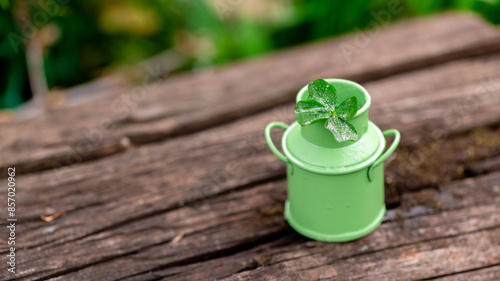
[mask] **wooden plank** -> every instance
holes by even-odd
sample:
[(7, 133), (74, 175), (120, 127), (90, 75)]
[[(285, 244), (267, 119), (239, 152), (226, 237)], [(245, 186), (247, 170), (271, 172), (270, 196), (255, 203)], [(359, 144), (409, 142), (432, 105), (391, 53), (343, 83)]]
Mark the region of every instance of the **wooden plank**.
[[(283, 111), (287, 106), (227, 125), (194, 135), (163, 143), (132, 149), (126, 153), (79, 166), (65, 171), (57, 170), (18, 178), (23, 189), (18, 194), (23, 206), (19, 213), (22, 219), (27, 222), (38, 220), (38, 224), (27, 223), (23, 233), (31, 233), (20, 244), (37, 251), (59, 245), (77, 243), (82, 239), (91, 239), (112, 230), (150, 217), (157, 216), (175, 209), (183, 202), (193, 203), (202, 199), (239, 189), (250, 188), (255, 184), (275, 178), (280, 178), (283, 174), (283, 165), (268, 150), (262, 139), (261, 131), (265, 124), (275, 118), (293, 118), (293, 112), (288, 105), (288, 112)], [(491, 60), (478, 59), (457, 62), (438, 68), (444, 72), (456, 69), (458, 65), (480, 65), (475, 73), (479, 73), (476, 79), (496, 70)], [(45, 227), (44, 223), (39, 222), (39, 215), (52, 213), (63, 210), (69, 213), (55, 221), (53, 227)], [(412, 79), (411, 74), (395, 77), (393, 87), (398, 90)], [(102, 261), (115, 256), (94, 257), (90, 263)], [(472, 79), (463, 85), (451, 87), (450, 91), (465, 86), (476, 80)], [(171, 237), (158, 243), (169, 241), (180, 233), (171, 233)], [(212, 170), (206, 170), (207, 162), (213, 166)], [(440, 104), (431, 103), (427, 105), (439, 108)], [(436, 75), (438, 71), (428, 73), (428, 77)], [(378, 82), (386, 86), (387, 79)], [(66, 173), (66, 177), (59, 177), (61, 172)], [(423, 75), (421, 70), (415, 76)], [(61, 274), (56, 269), (53, 274)], [(79, 267), (72, 264), (74, 270)], [(464, 97), (458, 96), (457, 101)]]
[(488, 267), (477, 270), (468, 271), (464, 273), (452, 274), (439, 278), (431, 279), (428, 280), (449, 281), (495, 281), (499, 280), (500, 276), (500, 265)]
[[(426, 138), (415, 145), (404, 145), (397, 149), (398, 156), (386, 165), (386, 181), (390, 184), (390, 188), (401, 191), (408, 190), (416, 190), (424, 186), (437, 186), (444, 183), (467, 176), (485, 174), (493, 171), (500, 170), (500, 167), (498, 159), (500, 155), (500, 127), (492, 128), (478, 128), (468, 133), (456, 135), (450, 138)], [(403, 135), (405, 136), (410, 135), (410, 133)]]
[[(49, 102), (49, 106), (48, 110), (53, 110), (58, 108), (76, 106), (74, 105), (84, 104), (94, 100), (98, 100), (108, 96), (114, 95), (116, 96), (125, 91), (129, 91), (133, 86), (134, 81), (140, 80), (144, 77), (149, 75), (147, 65), (159, 65), (162, 71), (162, 76), (166, 76), (182, 67), (186, 63), (187, 59), (185, 56), (173, 50), (167, 50), (140, 62), (133, 66), (123, 66), (113, 70), (103, 76), (91, 81), (63, 90), (57, 90), (57, 94), (58, 98), (56, 103)], [(14, 120), (20, 121), (36, 117), (40, 112), (39, 106), (31, 100), (16, 108)], [(154, 79), (159, 79), (163, 77), (151, 77)]]
[(316, 280), (327, 279), (350, 280), (418, 280), (444, 274), (449, 274), (459, 271), (467, 270), (492, 264), (500, 264), (500, 232), (498, 222), (496, 226), (490, 230), (474, 231), (470, 233), (456, 237), (452, 236), (448, 238), (434, 239), (424, 242), (345, 259), (337, 262), (332, 262), (327, 258), (331, 255), (325, 254), (315, 254), (311, 249), (308, 256), (298, 258), (267, 267), (238, 274), (222, 280)]
[[(43, 245), (32, 249), (24, 249), (20, 252), (19, 257), (29, 278), (34, 278), (38, 275), (29, 275), (33, 272), (44, 272), (45, 276), (57, 276), (61, 272), (79, 270), (86, 275), (77, 275), (76, 280), (91, 273), (102, 274), (111, 268), (117, 268), (116, 272), (105, 274), (110, 277), (117, 278), (160, 267), (171, 266), (209, 257), (228, 254), (280, 236), (289, 232), (288, 228), (281, 217), (282, 207), (285, 196), (285, 186), (283, 182), (270, 184), (212, 199), (195, 207), (186, 207), (163, 215), (159, 215), (105, 231), (99, 234), (81, 239), (75, 242)], [(406, 211), (389, 211), (385, 222), (393, 221), (398, 227), (413, 228), (408, 218), (435, 213), (438, 205), (440, 210), (467, 209), (463, 212), (469, 214), (473, 212), (466, 207), (484, 204), (497, 197), (491, 195), (500, 192), (494, 186), (500, 179), (500, 174), (494, 174), (481, 178), (464, 180), (442, 188), (439, 194), (431, 190), (406, 195), (403, 205)], [(67, 226), (55, 223), (43, 223), (39, 226), (45, 234), (64, 228), (71, 228), (80, 223), (77, 217), (85, 217), (81, 223), (88, 223), (87, 218), (100, 216), (83, 210), (74, 215)], [(245, 256), (245, 260), (233, 265), (244, 268), (262, 259)], [(177, 243), (171, 241), (181, 233), (185, 236)], [(47, 265), (46, 260), (49, 256), (56, 262)], [(474, 228), (478, 225), (463, 222)], [(392, 245), (393, 237), (386, 245)], [(226, 271), (235, 267), (223, 267)], [(401, 223), (402, 214), (406, 219)], [(135, 265), (136, 260), (144, 261)], [(25, 234), (30, 232), (20, 228)]]
[[(63, 243), (94, 235), (111, 228), (175, 209), (184, 203), (189, 203), (248, 187), (270, 180), (284, 177), (284, 164), (271, 154), (262, 137), (262, 131), (267, 122), (278, 119), (290, 122), (294, 118), (290, 105), (197, 134), (162, 143), (140, 147), (121, 154), (78, 166), (31, 175), (18, 177), (19, 186), (24, 187), (18, 191), (20, 203), (23, 207), (18, 213), (19, 218), (25, 221), (37, 221), (41, 216), (66, 210), (69, 220), (59, 220), (72, 226), (57, 225), (60, 230), (46, 233), (44, 228), (32, 226), (31, 236), (19, 243), (25, 247), (33, 248), (39, 245)], [(428, 184), (423, 179), (426, 174), (418, 173), (397, 177), (400, 168), (390, 163), (387, 170), (391, 185), (413, 184), (414, 189)], [(489, 64), (492, 60), (485, 61), (481, 59), (479, 64), (483, 67), (474, 67), (476, 60), (470, 61), (456, 62), (441, 68), (443, 77), (447, 77), (448, 71), (458, 69), (476, 69), (475, 73), (484, 74), (497, 69)], [(413, 78), (409, 75), (395, 78), (394, 90), (400, 89)], [(456, 164), (460, 159), (437, 157), (435, 166)], [(483, 147), (475, 142), (453, 147), (467, 149), (472, 145), (478, 151), (490, 149), (487, 145)], [(78, 214), (80, 222), (76, 229), (72, 221), (74, 214)], [(471, 68), (456, 68), (460, 64), (471, 65)], [(83, 215), (82, 211), (91, 214), (96, 214), (95, 218)], [(441, 104), (429, 103), (428, 107), (439, 107)], [(433, 71), (428, 77), (440, 76)], [(493, 132), (490, 136), (496, 136), (499, 132)], [(411, 118), (418, 119), (420, 115), (416, 115)], [(415, 76), (422, 75), (420, 70)], [(379, 81), (385, 85), (387, 81)], [(432, 184), (440, 184), (439, 180)], [(105, 217), (96, 215), (107, 214)], [(400, 128), (406, 134), (405, 128)]]
[(473, 174), (483, 174), (496, 170), (500, 170), (500, 156), (497, 157), (488, 159), (487, 160), (476, 163), (472, 163), (468, 165), (467, 169), (468, 173)]
[[(458, 244), (455, 240), (469, 239), (467, 235), (481, 233), (480, 238), (487, 239), (490, 228), (497, 230), (500, 225), (499, 190), (493, 187), (500, 179), (500, 173), (454, 182), (441, 187), (439, 191), (431, 190), (407, 194), (402, 207), (389, 211), (381, 227), (367, 237), (348, 243), (323, 243), (306, 239), (288, 230), (280, 209), (267, 214), (268, 221), (261, 221), (263, 208), (281, 208), (285, 195), (285, 187), (281, 184), (275, 186), (267, 185), (221, 197), (218, 202), (226, 202), (221, 205), (208, 201), (200, 206), (200, 213), (195, 217), (203, 217), (207, 212), (211, 214), (212, 220), (228, 222), (227, 227), (208, 228), (194, 233), (186, 233), (180, 243), (155, 243), (151, 246), (129, 255), (124, 255), (60, 276), (60, 280), (90, 278), (110, 269), (116, 269), (106, 274), (109, 280), (121, 278), (125, 280), (156, 280), (160, 278), (170, 278), (176, 280), (210, 280), (246, 271), (239, 275), (241, 279), (264, 280), (274, 280), (289, 277), (291, 281), (302, 268), (313, 267), (313, 272), (305, 276), (312, 278), (323, 270), (322, 266), (333, 264), (340, 267), (351, 265), (350, 258), (354, 264), (359, 257), (368, 256), (367, 263), (387, 260), (389, 256), (402, 258), (400, 254), (393, 254), (414, 249), (417, 258), (420, 251), (434, 250), (439, 254), (440, 249)], [(483, 247), (479, 248), (468, 245), (456, 250), (473, 254), (461, 261), (462, 266), (469, 262), (476, 267), (478, 261), (484, 262), (487, 256), (475, 261), (475, 266), (470, 260), (482, 254)], [(274, 233), (274, 239), (267, 243), (265, 239), (260, 243), (248, 242), (248, 236), (240, 237), (234, 235), (236, 229), (240, 236), (244, 233)], [(112, 252), (125, 247), (121, 243), (133, 244), (139, 235), (148, 236), (146, 228), (142, 234), (127, 236), (128, 242), (119, 242), (108, 247), (106, 252)], [(244, 209), (253, 210), (253, 214), (234, 221), (234, 216), (226, 213), (238, 210), (240, 205), (245, 205)], [(241, 250), (234, 254), (227, 243), (240, 243)], [(195, 259), (184, 259), (196, 252), (201, 260), (194, 264)], [(206, 245), (220, 254), (204, 256), (207, 252)], [(92, 249), (100, 248), (87, 243), (89, 255), (94, 255)], [(483, 266), (497, 262), (500, 257), (496, 256)], [(493, 247), (488, 253), (496, 251), (499, 245), (486, 244)], [(113, 235), (105, 235), (106, 240), (113, 241)], [(111, 245), (111, 242), (99, 241), (100, 245)], [(164, 225), (157, 220), (151, 227)], [(382, 259), (378, 253), (389, 252)], [(61, 252), (57, 247), (48, 251)], [(390, 261), (396, 263), (401, 262), (398, 258)], [(429, 193), (435, 197), (429, 201)], [(442, 248), (434, 248), (436, 242)], [(438, 209), (434, 203), (440, 202)], [(184, 224), (194, 225), (191, 221)], [(499, 231), (492, 231), (496, 236)], [(250, 243), (244, 248), (243, 243)], [(213, 210), (219, 214), (212, 215)], [(161, 235), (157, 231), (154, 236)], [(176, 263), (171, 260), (181, 260)], [(133, 230), (127, 229), (125, 233)], [(420, 200), (425, 196), (426, 200)], [(76, 256), (88, 256), (82, 254)]]
[[(0, 141), (0, 146), (3, 156), (0, 160), (0, 168), (16, 166), (20, 173), (34, 172), (82, 162), (126, 150), (130, 144), (141, 144), (165, 139), (205, 128), (270, 108), (276, 105), (292, 100), (298, 89), (308, 82), (318, 77), (343, 77), (361, 82), (438, 63), (500, 50), (500, 32), (474, 16), (450, 13), (423, 19), (406, 21), (384, 28), (374, 36), (370, 37), (366, 46), (359, 46), (360, 34), (353, 34), (287, 50), (252, 61), (238, 63), (216, 70), (205, 75), (189, 74), (175, 76), (159, 84), (150, 78), (164, 72), (153, 63), (145, 68), (153, 75), (146, 75), (136, 87), (84, 105), (58, 110), (48, 115), (24, 122), (1, 125), (4, 136)], [(355, 55), (345, 56), (342, 49), (354, 47)]]
[[(47, 274), (57, 270), (76, 269), (111, 257), (130, 262), (126, 257), (131, 254), (136, 256), (149, 256), (152, 260), (139, 266), (139, 270), (156, 266), (188, 261), (193, 258), (216, 253), (222, 250), (227, 253), (241, 244), (253, 244), (288, 231), (281, 217), (281, 209), (285, 196), (285, 187), (283, 181), (276, 184), (272, 184), (211, 200), (198, 207), (187, 207), (162, 215), (157, 215), (104, 231), (101, 233), (70, 242), (61, 241), (23, 250), (19, 256), (28, 273), (45, 270)], [(403, 205), (408, 208), (416, 202), (420, 205), (408, 212), (408, 216), (427, 214), (434, 211), (435, 201), (441, 202), (440, 208), (460, 207), (476, 204), (492, 198), (490, 189), (478, 190), (474, 186), (478, 184), (489, 187), (500, 179), (500, 175), (472, 181), (465, 181), (450, 188), (445, 188), (443, 193), (433, 200), (419, 194), (410, 196)], [(21, 226), (19, 231), (28, 234), (24, 239), (36, 239), (41, 235), (47, 235), (55, 231), (75, 231), (75, 224), (90, 224), (89, 217), (94, 222), (103, 213), (84, 209), (73, 213), (71, 217), (63, 217), (51, 223), (38, 223), (34, 230), (28, 231)], [(43, 256), (47, 255), (54, 257), (62, 255), (60, 262), (48, 267)], [(123, 265), (119, 266), (121, 274), (133, 274), (132, 270), (138, 271), (137, 267)], [(182, 231), (186, 237), (174, 247), (168, 243)], [(394, 220), (397, 216), (390, 212), (386, 220)], [(144, 254), (134, 255), (138, 250), (144, 250)], [(221, 223), (228, 224), (228, 228), (221, 227)], [(73, 242), (76, 248), (67, 248)], [(104, 270), (109, 265), (103, 264)], [(166, 248), (161, 250), (155, 246)]]
[[(290, 231), (281, 215), (286, 195), (285, 181), (266, 184), (254, 188), (229, 194), (132, 222), (128, 224), (111, 228), (100, 233), (69, 242), (58, 241), (19, 251), (18, 258), (23, 270), (15, 276), (4, 272), (0, 274), (1, 279), (9, 277), (26, 277), (30, 279), (46, 278), (59, 275), (68, 270), (73, 271), (87, 267), (95, 263), (104, 264), (106, 260), (124, 261), (124, 264), (99, 267), (91, 279), (104, 275), (109, 279), (115, 279), (141, 272), (160, 265), (188, 263), (192, 260), (197, 260), (239, 251), (279, 237)], [(69, 217), (65, 215), (52, 223), (31, 223), (31, 227), (39, 229), (44, 233), (53, 232), (76, 232), (79, 224), (90, 223), (89, 219), (98, 220), (101, 213), (97, 213), (83, 209), (75, 212)], [(35, 234), (21, 227), (18, 231), (26, 234), (18, 239), (37, 239)], [(47, 255), (52, 255), (52, 263), (47, 263)], [(177, 243), (172, 239), (183, 236)], [(115, 272), (110, 272), (108, 268), (116, 268)], [(142, 260), (136, 264), (130, 260)]]
[[(472, 207), (413, 219), (405, 219), (398, 230), (397, 219), (385, 234), (385, 224), (381, 227), (384, 231), (379, 230), (366, 238), (350, 243), (333, 245), (315, 242), (305, 244), (296, 249), (275, 255), (266, 256), (269, 265), (233, 276), (227, 280), (272, 280), (276, 278), (283, 280), (316, 280), (321, 277), (325, 278), (378, 280), (423, 279), (498, 264), (500, 260), (500, 248), (499, 224), (490, 220), (500, 212), (497, 202), (482, 210), (482, 204), (474, 203)], [(460, 182), (462, 186), (448, 185), (443, 189), (449, 189), (450, 193), (444, 197), (456, 197), (455, 202), (460, 202), (464, 197), (458, 195), (457, 191), (464, 192), (463, 186), (467, 184), (471, 194), (462, 193), (469, 200), (474, 197), (473, 192), (485, 186), (471, 179)], [(490, 196), (495, 197), (494, 201), (498, 200), (497, 195), (500, 191), (493, 186), (499, 181), (490, 181), (488, 187)], [(381, 236), (387, 249), (378, 248), (380, 241), (374, 241), (376, 236)], [(358, 251), (355, 257), (344, 256), (352, 247)], [(438, 238), (433, 235), (447, 231), (448, 238)], [(462, 226), (470, 230), (469, 234), (460, 234)], [(493, 224), (481, 228), (481, 222), (489, 221)], [(447, 224), (448, 219), (453, 225)], [(416, 241), (413, 237), (419, 237)], [(364, 247), (366, 252), (361, 251)], [(375, 248), (370, 247), (375, 244)]]
[[(133, 149), (125, 153), (90, 163), (83, 164), (19, 178), (24, 189), (20, 191), (26, 207), (19, 215), (26, 219), (33, 220), (44, 214), (63, 210), (70, 211), (91, 206), (110, 208), (104, 204), (114, 202), (120, 197), (121, 202), (137, 202), (141, 199), (145, 200), (145, 206), (130, 205), (134, 215), (123, 213), (116, 213), (117, 223), (135, 217), (173, 208), (180, 202), (187, 202), (230, 191), (239, 187), (284, 176), (284, 164), (270, 153), (262, 137), (263, 128), (270, 121), (280, 120), (290, 123), (294, 118), (292, 104), (204, 132), (162, 143)], [(409, 134), (424, 140), (421, 147), (424, 153), (420, 160), (413, 163), (411, 153), (404, 153), (404, 146), (397, 152), (406, 157), (393, 161), (402, 165), (388, 165), (388, 181), (396, 186), (409, 185), (416, 188), (430, 184), (425, 179), (427, 174), (419, 171), (411, 172), (413, 165), (418, 169), (427, 157), (444, 148), (434, 149), (434, 144), (443, 140), (430, 140), (429, 145), (425, 140), (425, 135), (416, 135), (412, 130), (423, 131), (431, 126), (443, 125), (444, 121), (433, 125), (421, 124), (420, 128), (402, 125), (396, 127), (402, 131), (403, 141)], [(444, 79), (457, 69), (477, 73), (476, 79), (480, 79), (486, 74), (500, 73), (494, 59), (486, 60), (456, 62), (437, 68), (426, 76)], [(392, 93), (385, 88), (389, 79), (368, 84), (374, 96), (383, 99), (382, 93), (390, 95), (399, 91), (413, 80), (413, 76), (409, 74), (394, 78)], [(472, 153), (467, 161), (484, 158), (485, 151), (500, 144), (493, 142), (476, 143), (468, 141), (455, 145), (452, 149), (468, 150), (472, 147), (478, 153)], [(456, 171), (460, 161), (464, 161), (463, 156), (444, 150), (443, 158), (433, 158), (433, 167), (448, 166), (450, 171)], [(471, 111), (465, 117), (482, 113), (490, 118), (492, 109), (497, 107), (500, 101), (492, 98)], [(414, 92), (409, 90), (402, 93), (421, 107), (439, 111), (442, 105), (426, 99), (419, 100), (414, 98)], [(410, 120), (424, 119), (419, 112), (410, 111), (399, 117), (392, 117), (393, 122), (397, 123), (399, 119)], [(450, 92), (454, 93), (463, 88), (467, 88), (469, 84), (461, 85), (460, 80), (449, 79)], [(371, 118), (378, 121), (391, 122), (379, 114), (374, 104), (374, 113)], [(449, 179), (439, 177), (433, 178), (433, 186), (444, 180), (452, 180), (454, 175), (449, 173)], [(445, 127), (440, 128), (445, 134), (456, 132), (457, 128)], [(468, 96), (456, 95), (455, 103), (462, 103)], [(498, 129), (488, 133), (492, 140), (498, 139)], [(500, 86), (500, 78), (496, 77), (492, 85)], [(416, 72), (415, 76), (425, 75), (426, 70)], [(381, 90), (377, 90), (378, 83), (384, 86)], [(452, 81), (458, 81), (460, 86), (454, 86)], [(111, 208), (117, 212), (125, 209)], [(396, 99), (395, 103), (400, 103), (402, 99)], [(458, 172), (454, 177), (461, 177)], [(390, 106), (390, 98), (386, 105)], [(57, 202), (56, 206), (49, 202)], [(469, 83), (474, 83), (472, 78)]]

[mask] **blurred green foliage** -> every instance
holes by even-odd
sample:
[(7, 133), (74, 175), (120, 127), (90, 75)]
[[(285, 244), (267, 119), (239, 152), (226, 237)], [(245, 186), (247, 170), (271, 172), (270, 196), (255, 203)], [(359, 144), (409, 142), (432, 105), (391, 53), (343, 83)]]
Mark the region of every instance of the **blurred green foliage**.
[(165, 50), (174, 49), (193, 59), (183, 69), (207, 67), (268, 52), (272, 50), (347, 32), (365, 29), (367, 24), (382, 16), (384, 23), (402, 18), (427, 14), (452, 9), (476, 11), (492, 23), (500, 24), (500, 0), (419, 0), (389, 1), (401, 11), (384, 18), (380, 12), (388, 10), (388, 1), (375, 0), (336, 1), (330, 0), (160, 0), (144, 1), (122, 0), (108, 1), (88, 0), (84, 1), (58, 0), (0, 0), (0, 108), (14, 108), (31, 97), (26, 65), (25, 44), (39, 35), (44, 46), (44, 59), (46, 76), (49, 88), (72, 86), (95, 78), (116, 66), (132, 64)]

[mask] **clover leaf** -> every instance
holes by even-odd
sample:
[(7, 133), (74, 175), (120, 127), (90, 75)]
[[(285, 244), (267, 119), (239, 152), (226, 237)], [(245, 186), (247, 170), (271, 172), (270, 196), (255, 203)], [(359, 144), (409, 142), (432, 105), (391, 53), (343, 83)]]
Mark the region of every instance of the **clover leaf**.
[(308, 84), (308, 89), (309, 95), (307, 99), (299, 101), (295, 108), (296, 117), (297, 121), (300, 125), (305, 126), (321, 121), (325, 121), (325, 128), (329, 130), (338, 142), (349, 141), (355, 141), (359, 138), (357, 132), (353, 125), (348, 122), (346, 122), (357, 114), (357, 98), (353, 96), (346, 99), (337, 105), (337, 91), (335, 87), (322, 79), (317, 79)]

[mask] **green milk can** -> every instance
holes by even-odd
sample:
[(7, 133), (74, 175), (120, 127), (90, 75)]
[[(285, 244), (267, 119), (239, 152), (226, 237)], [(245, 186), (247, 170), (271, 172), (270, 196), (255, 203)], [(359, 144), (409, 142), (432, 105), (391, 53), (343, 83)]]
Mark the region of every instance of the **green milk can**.
[[(368, 117), (371, 100), (369, 93), (360, 85), (354, 82), (342, 79), (324, 79), (336, 88), (338, 97), (342, 100), (348, 97), (356, 96), (358, 111), (349, 121), (357, 131), (359, 138), (355, 141), (338, 142), (324, 126), (325, 122), (320, 122), (307, 126), (302, 126), (295, 122), (290, 125), (276, 121), (268, 124), (265, 130), (265, 137), (268, 145), (274, 154), (287, 164), (288, 199), (285, 204), (284, 216), (293, 229), (311, 239), (328, 242), (340, 242), (354, 240), (369, 234), (381, 224), (386, 211), (384, 199), (384, 171), (383, 162), (393, 153), (400, 141), (400, 133), (394, 129), (382, 132)], [(283, 154), (276, 148), (271, 139), (271, 131), (274, 127), (285, 130), (281, 142)], [(304, 86), (297, 95), (297, 102), (308, 98), (308, 87)], [(385, 136), (394, 136), (393, 142), (385, 152)]]

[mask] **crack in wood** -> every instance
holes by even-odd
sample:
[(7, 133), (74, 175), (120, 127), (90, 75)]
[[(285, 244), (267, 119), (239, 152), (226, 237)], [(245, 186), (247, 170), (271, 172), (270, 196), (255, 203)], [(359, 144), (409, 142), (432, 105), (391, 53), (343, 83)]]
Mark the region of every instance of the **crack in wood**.
[(441, 275), (428, 278), (420, 279), (424, 281), (429, 280), (435, 280), (440, 279), (444, 277), (455, 277), (458, 275), (462, 275), (466, 273), (472, 273), (486, 269), (496, 268), (500, 274), (500, 263), (496, 263), (496, 264), (487, 265), (482, 267), (478, 267), (466, 270), (456, 272), (452, 273), (446, 274)]

